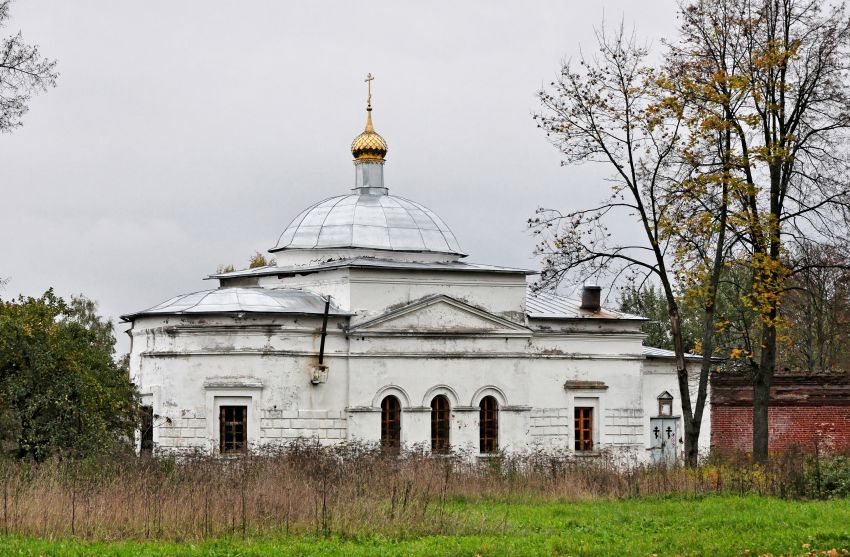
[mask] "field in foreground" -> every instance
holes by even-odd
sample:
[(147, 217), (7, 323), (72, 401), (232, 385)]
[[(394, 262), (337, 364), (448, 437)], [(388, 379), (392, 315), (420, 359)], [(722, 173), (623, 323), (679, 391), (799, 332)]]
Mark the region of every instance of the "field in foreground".
[(335, 537), (325, 538), (301, 535), (254, 538), (222, 538), (194, 543), (145, 542), (100, 543), (67, 539), (56, 541), (17, 537), (0, 537), (0, 555), (37, 556), (259, 556), (263, 555), (322, 556), (399, 556), (422, 555), (459, 556), (608, 555), (700, 555), (723, 556), (756, 555), (850, 555), (850, 500), (812, 501), (789, 501), (764, 497), (708, 496), (699, 498), (671, 497), (560, 503), (449, 502), (444, 510), (464, 524), (463, 533), (453, 536), (431, 535), (406, 537), (372, 536), (344, 538)]

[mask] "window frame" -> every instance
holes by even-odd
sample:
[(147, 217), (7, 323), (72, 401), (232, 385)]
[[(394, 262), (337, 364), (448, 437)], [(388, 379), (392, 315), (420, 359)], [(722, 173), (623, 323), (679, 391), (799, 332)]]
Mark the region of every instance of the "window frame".
[[(236, 404), (221, 404), (219, 407), (219, 453), (223, 455), (234, 455), (247, 454), (248, 448), (248, 406)], [(241, 441), (237, 440), (228, 440), (229, 435), (238, 435), (238, 431), (236, 428), (241, 424)], [(236, 419), (236, 413), (233, 414), (232, 419), (228, 420), (227, 413), (231, 411), (240, 411), (241, 415), (241, 420)], [(233, 445), (228, 448), (228, 444)], [(227, 428), (231, 428), (229, 432)]]
[(493, 454), (499, 452), (499, 414), (500, 408), (497, 399), (491, 395), (487, 395), (480, 400), (479, 405), (479, 454)]
[(658, 405), (658, 417), (673, 417), (673, 405), (674, 397), (668, 392), (666, 391), (657, 397)]
[(141, 405), (140, 432), (139, 455), (149, 456), (153, 454), (154, 446), (154, 437), (153, 435), (154, 421), (153, 405)]
[[(394, 395), (386, 395), (381, 402), (381, 446), (383, 450), (396, 453), (400, 451), (401, 443), (401, 401)], [(395, 408), (390, 408), (393, 404)]]
[(595, 442), (594, 437), (594, 406), (574, 406), (574, 451), (585, 453), (594, 451)]
[(447, 397), (442, 394), (437, 394), (431, 401), (431, 453), (444, 455), (451, 453), (451, 444), (450, 440), (451, 426), (451, 406)]

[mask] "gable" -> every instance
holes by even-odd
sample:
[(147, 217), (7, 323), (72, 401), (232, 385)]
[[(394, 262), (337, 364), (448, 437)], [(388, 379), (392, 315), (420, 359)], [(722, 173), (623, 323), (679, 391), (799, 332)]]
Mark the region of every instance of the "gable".
[(384, 321), (381, 325), (386, 329), (418, 331), (425, 330), (437, 330), (446, 331), (457, 330), (492, 331), (504, 329), (504, 325), (487, 317), (470, 312), (444, 301), (439, 301)]
[(441, 335), (464, 334), (503, 336), (530, 336), (531, 332), (528, 328), (447, 296), (441, 295), (430, 297), (393, 310), (381, 315), (350, 327), (349, 332), (359, 334), (370, 334)]

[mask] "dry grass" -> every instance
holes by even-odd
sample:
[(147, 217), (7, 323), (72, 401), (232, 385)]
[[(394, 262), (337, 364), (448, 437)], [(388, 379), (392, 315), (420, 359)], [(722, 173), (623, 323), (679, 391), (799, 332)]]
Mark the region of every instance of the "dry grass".
[(565, 455), (535, 453), (476, 461), (462, 457), (438, 458), (414, 451), (400, 456), (385, 455), (372, 446), (352, 445), (325, 447), (308, 443), (296, 443), (273, 453), (228, 459), (191, 455), (175, 459), (149, 459), (126, 455), (95, 461), (58, 461), (43, 463), (0, 462), (0, 534), (56, 538), (71, 536), (104, 540), (141, 539), (195, 540), (227, 535), (245, 536), (296, 534), (352, 536), (367, 534), (394, 536), (498, 532), (504, 526), (457, 510), (456, 501), (498, 500), (511, 502), (580, 500), (674, 494), (745, 493), (785, 496), (806, 495), (804, 460), (798, 456), (781, 458), (768, 467), (754, 467), (745, 462), (730, 462), (693, 469), (651, 467), (609, 457), (578, 459)]

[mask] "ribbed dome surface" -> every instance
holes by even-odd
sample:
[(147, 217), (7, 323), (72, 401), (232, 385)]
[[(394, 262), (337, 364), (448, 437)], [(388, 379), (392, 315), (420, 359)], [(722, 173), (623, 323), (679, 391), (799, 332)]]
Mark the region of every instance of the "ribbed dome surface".
[(296, 217), (289, 225), (280, 237), (276, 247), (271, 250), (325, 248), (365, 248), (398, 251), (433, 252), (464, 255), (454, 235), (444, 222), (430, 210), (414, 202), (400, 197), (367, 193), (356, 193), (330, 198), (311, 206)]

